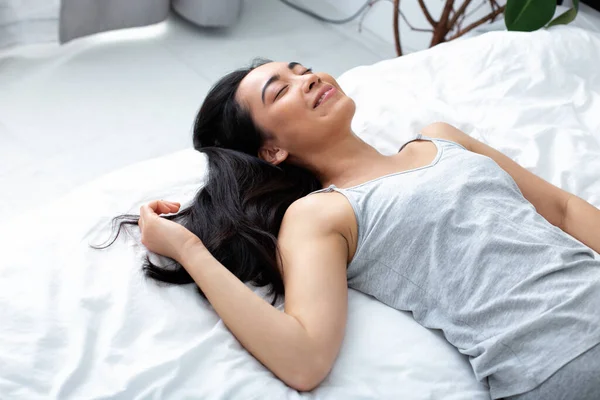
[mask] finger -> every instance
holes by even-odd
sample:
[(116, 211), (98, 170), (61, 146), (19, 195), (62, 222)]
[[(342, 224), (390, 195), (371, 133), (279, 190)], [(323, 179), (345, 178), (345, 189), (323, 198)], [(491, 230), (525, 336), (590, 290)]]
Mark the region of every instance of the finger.
[(162, 214), (171, 213), (172, 211), (172, 206), (169, 204), (163, 201), (159, 201), (157, 205), (156, 212), (158, 214)]
[(170, 203), (169, 206), (170, 212), (177, 212), (180, 208), (180, 204), (178, 203)]
[(161, 201), (162, 200), (154, 200), (141, 207), (147, 207), (154, 212), (156, 212)]
[(170, 210), (174, 210), (177, 211), (180, 207), (180, 203), (171, 201), (163, 200), (162, 201), (163, 203), (168, 205)]
[(140, 216), (148, 218), (153, 215), (165, 214), (170, 213), (177, 212), (180, 206), (179, 203), (164, 201), (166, 200), (155, 200), (150, 202), (146, 205), (142, 206), (140, 210)]
[(152, 202), (142, 206), (140, 209), (140, 219), (146, 219), (156, 215), (156, 211), (154, 210), (159, 206), (156, 204), (151, 204), (155, 202)]

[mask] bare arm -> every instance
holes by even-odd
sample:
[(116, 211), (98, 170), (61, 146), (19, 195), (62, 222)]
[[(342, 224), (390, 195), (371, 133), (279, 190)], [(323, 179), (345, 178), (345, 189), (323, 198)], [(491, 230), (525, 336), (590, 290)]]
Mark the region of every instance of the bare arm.
[(550, 183), (521, 166), (507, 156), (450, 125), (445, 123), (433, 123), (422, 130), (428, 136), (444, 138), (457, 142), (471, 151), (490, 157), (514, 179), (526, 199), (533, 204), (537, 211), (541, 215), (551, 223), (577, 239), (600, 254), (600, 210), (578, 197)]
[(568, 233), (595, 251), (600, 254), (600, 210), (576, 195), (571, 195), (568, 199), (562, 224), (561, 229)]
[(283, 265), (285, 292), (285, 312), (281, 312), (253, 292), (202, 247), (191, 246), (181, 257), (182, 264), (201, 288), (216, 311), (241, 344), (286, 384), (300, 391), (312, 390), (327, 376), (339, 352), (345, 329), (347, 309), (347, 291), (346, 270), (348, 251), (346, 240), (336, 228), (336, 211), (322, 202), (320, 194), (298, 200), (285, 213), (279, 237)]

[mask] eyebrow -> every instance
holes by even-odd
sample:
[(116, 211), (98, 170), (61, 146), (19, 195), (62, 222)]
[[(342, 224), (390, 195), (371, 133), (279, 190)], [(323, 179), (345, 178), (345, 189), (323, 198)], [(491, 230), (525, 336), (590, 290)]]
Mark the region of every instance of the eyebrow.
[[(279, 74), (275, 74), (269, 78), (263, 87), (261, 96), (263, 104), (265, 104), (265, 92), (269, 85), (279, 80), (280, 79), (280, 75)], [(290, 62), (287, 66), (289, 70), (293, 70), (297, 65), (301, 64), (297, 62)]]

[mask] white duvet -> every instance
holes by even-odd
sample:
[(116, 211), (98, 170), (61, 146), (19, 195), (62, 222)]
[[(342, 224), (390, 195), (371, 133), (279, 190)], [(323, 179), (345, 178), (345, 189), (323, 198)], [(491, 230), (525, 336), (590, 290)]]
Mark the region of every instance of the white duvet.
[[(187, 202), (202, 183), (207, 169), (204, 157), (191, 149), (128, 167), (92, 182), (51, 205), (4, 222), (0, 228), (0, 398), (5, 399), (159, 399), (399, 399), (490, 399), (485, 382), (476, 381), (467, 358), (450, 345), (439, 331), (428, 330), (415, 323), (410, 313), (393, 310), (358, 292), (350, 290), (348, 325), (341, 352), (328, 378), (311, 393), (299, 393), (286, 386), (242, 348), (208, 304), (199, 298), (192, 287), (160, 287), (142, 277), (139, 266), (145, 250), (132, 238), (124, 237), (102, 252), (88, 247), (88, 243), (99, 243), (109, 235), (108, 224), (112, 215), (135, 210), (143, 203), (158, 198)], [(432, 49), (348, 71), (338, 81), (358, 105), (353, 127), (358, 134), (382, 152), (392, 154), (427, 123), (446, 120), (502, 152), (535, 173), (600, 208), (600, 36), (574, 27), (558, 27), (529, 34), (495, 32), (438, 46)]]

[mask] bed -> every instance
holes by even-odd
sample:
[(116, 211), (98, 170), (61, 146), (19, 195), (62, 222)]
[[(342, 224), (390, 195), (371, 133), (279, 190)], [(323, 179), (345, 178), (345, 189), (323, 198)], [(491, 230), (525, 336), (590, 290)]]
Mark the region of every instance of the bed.
[[(144, 279), (139, 269), (145, 248), (138, 244), (136, 231), (119, 239), (111, 248), (100, 251), (89, 248), (89, 243), (100, 243), (110, 235), (110, 218), (120, 213), (137, 210), (141, 204), (158, 197), (187, 203), (205, 180), (206, 160), (201, 154), (189, 149), (124, 168), (84, 185), (53, 203), (15, 216), (0, 223), (0, 397), (4, 399), (165, 399), (395, 399), (489, 399), (486, 382), (476, 380), (467, 358), (449, 344), (440, 331), (426, 329), (415, 322), (409, 312), (396, 311), (359, 292), (350, 289), (348, 324), (340, 354), (328, 378), (312, 392), (300, 393), (286, 386), (247, 352), (231, 334), (207, 302), (199, 298), (193, 287), (162, 287)], [(474, 137), (498, 149), (534, 173), (600, 207), (600, 69), (600, 34), (574, 27), (561, 26), (528, 34), (496, 32), (443, 44), (428, 50), (350, 70), (338, 78), (342, 88), (358, 103), (353, 130), (382, 153), (391, 154), (416, 135), (421, 127), (436, 120), (450, 122)], [(261, 296), (265, 289), (253, 288)]]

